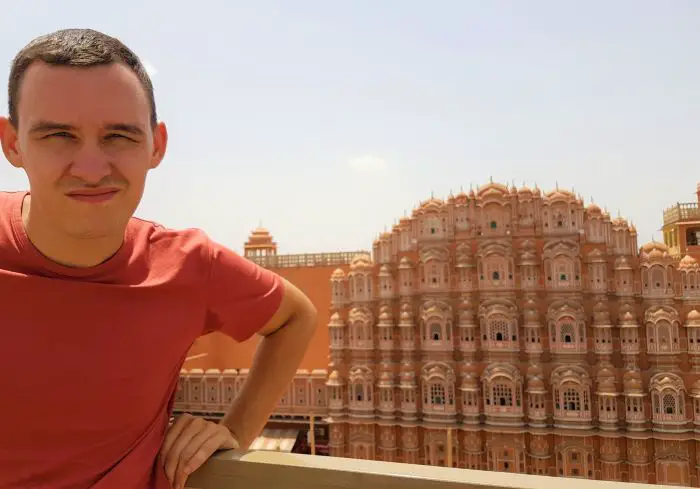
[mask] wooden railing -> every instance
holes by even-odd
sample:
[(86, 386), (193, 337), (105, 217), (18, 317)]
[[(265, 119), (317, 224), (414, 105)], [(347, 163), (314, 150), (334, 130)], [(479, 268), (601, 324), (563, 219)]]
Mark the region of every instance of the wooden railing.
[[(221, 452), (188, 478), (187, 488), (192, 489), (408, 489), (555, 489), (564, 485), (569, 489), (603, 489), (610, 486), (611, 482), (486, 471), (339, 458), (313, 456), (276, 452), (239, 452)], [(637, 483), (616, 483), (623, 484), (619, 489), (649, 489), (650, 485)], [(672, 487), (656, 484), (662, 488)]]

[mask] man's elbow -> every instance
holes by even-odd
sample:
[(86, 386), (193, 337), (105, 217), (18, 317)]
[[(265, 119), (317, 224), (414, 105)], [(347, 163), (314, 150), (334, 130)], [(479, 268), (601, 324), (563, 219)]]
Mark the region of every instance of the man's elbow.
[(312, 336), (318, 326), (318, 312), (316, 307), (306, 295), (302, 294), (301, 295), (299, 303), (294, 315), (297, 320), (304, 329), (309, 332)]

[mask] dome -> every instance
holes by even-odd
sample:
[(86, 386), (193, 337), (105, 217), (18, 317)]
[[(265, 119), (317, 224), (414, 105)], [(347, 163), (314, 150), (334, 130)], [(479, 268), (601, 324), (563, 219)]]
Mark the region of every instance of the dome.
[(339, 268), (332, 273), (331, 279), (340, 280), (338, 279), (343, 279), (345, 276), (345, 274), (343, 270)]
[(527, 372), (526, 374), (528, 378), (541, 377), (543, 374), (542, 368), (537, 364), (530, 364), (528, 367)]
[(602, 379), (606, 379), (610, 378), (614, 379), (614, 373), (609, 369), (605, 367), (604, 367), (599, 370), (599, 371), (597, 375), (597, 379), (600, 381)]
[(618, 256), (615, 261), (614, 264), (614, 269), (617, 270), (631, 270), (633, 269), (629, 262), (628, 258), (624, 256)]
[(384, 264), (386, 265), (382, 265), (379, 272), (379, 276), (387, 277), (391, 277), (391, 271), (388, 265)]
[(658, 249), (652, 249), (646, 256), (645, 258), (649, 260), (661, 260), (665, 257), (665, 253)]
[(593, 215), (601, 215), (602, 211), (600, 207), (596, 204), (592, 203), (587, 206), (586, 210), (588, 214)]
[(531, 197), (533, 193), (531, 189), (525, 185), (519, 189), (518, 194), (522, 197)]
[(539, 313), (537, 309), (531, 308), (527, 308), (524, 312), (524, 316), (526, 320), (527, 323), (532, 324), (537, 323), (539, 319)]
[(384, 371), (381, 375), (379, 384), (385, 386), (391, 386), (393, 383), (393, 376), (390, 372)]
[(527, 381), (527, 387), (526, 392), (541, 393), (545, 392), (545, 386), (543, 380), (539, 377), (535, 377)]
[(333, 386), (337, 386), (342, 385), (339, 372), (337, 370), (333, 370), (329, 375), (327, 380), (326, 385)]
[(668, 247), (663, 243), (652, 241), (645, 244), (641, 247), (640, 251), (644, 253), (648, 253), (654, 250), (658, 250), (662, 252), (668, 252)]
[(339, 313), (335, 312), (331, 315), (328, 327), (343, 327), (344, 325), (343, 321)]
[(575, 193), (566, 190), (558, 188), (545, 194), (546, 199), (550, 201), (566, 201), (568, 202), (577, 200)]
[(680, 261), (678, 268), (680, 270), (694, 270), (699, 268), (698, 263), (692, 256), (686, 255)]
[(442, 200), (430, 197), (430, 199), (421, 203), (418, 209), (414, 210), (414, 215), (429, 214), (436, 214), (441, 212), (446, 204)]
[(629, 228), (629, 224), (625, 218), (621, 217), (616, 217), (612, 222), (613, 227), (625, 228)]
[(688, 313), (687, 318), (688, 323), (693, 323), (694, 327), (696, 325), (700, 325), (700, 314), (697, 310), (693, 309)]
[(271, 235), (267, 229), (262, 227), (258, 227), (251, 232), (249, 239), (252, 240), (259, 240), (263, 241), (264, 240), (271, 239)]
[(606, 393), (610, 394), (617, 393), (617, 390), (614, 382), (614, 378), (606, 377), (600, 380), (599, 380), (597, 392), (602, 393)]
[(383, 308), (380, 312), (379, 317), (380, 322), (390, 322), (392, 317), (391, 314), (390, 310), (387, 308)]
[(357, 255), (353, 258), (350, 266), (351, 270), (355, 271), (360, 271), (362, 270), (367, 271), (371, 270), (372, 266), (370, 255), (362, 253)]
[(629, 311), (628, 311), (623, 314), (622, 319), (623, 324), (628, 324), (637, 326), (636, 325), (636, 320), (633, 314)]
[(480, 198), (488, 194), (491, 195), (495, 195), (504, 196), (508, 194), (509, 190), (507, 186), (502, 184), (491, 181), (488, 184), (478, 187), (477, 194)]
[(466, 373), (462, 378), (461, 387), (462, 390), (474, 390), (478, 389), (478, 382), (476, 376), (470, 373)]
[(624, 389), (626, 393), (638, 393), (638, 394), (643, 392), (643, 386), (640, 372), (630, 370), (625, 373), (623, 377)]
[(473, 319), (471, 311), (467, 309), (465, 309), (459, 312), (459, 323), (462, 324), (469, 325), (473, 324)]
[(408, 269), (412, 268), (412, 264), (409, 258), (405, 256), (401, 258), (399, 265), (399, 269)]
[(636, 379), (641, 381), (641, 374), (639, 371), (635, 370), (629, 370), (624, 373), (623, 377), (625, 381), (632, 379)]

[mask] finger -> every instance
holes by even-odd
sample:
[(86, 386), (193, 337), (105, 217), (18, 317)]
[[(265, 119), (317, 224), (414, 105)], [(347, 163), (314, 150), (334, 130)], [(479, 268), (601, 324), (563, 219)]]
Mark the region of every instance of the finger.
[(164, 463), (172, 446), (181, 433), (192, 420), (194, 417), (188, 414), (183, 414), (177, 418), (173, 424), (168, 429), (163, 443), (160, 452), (161, 463)]
[(177, 438), (173, 442), (168, 451), (164, 460), (164, 466), (167, 477), (172, 483), (174, 480), (180, 457), (183, 450), (200, 431), (204, 430), (206, 421), (200, 418), (193, 417), (178, 434)]
[(228, 440), (231, 434), (222, 432), (214, 425), (196, 436), (192, 439), (181, 455), (178, 463), (178, 467), (175, 476), (175, 487), (184, 487), (187, 477), (209, 459), (218, 449), (231, 444)]

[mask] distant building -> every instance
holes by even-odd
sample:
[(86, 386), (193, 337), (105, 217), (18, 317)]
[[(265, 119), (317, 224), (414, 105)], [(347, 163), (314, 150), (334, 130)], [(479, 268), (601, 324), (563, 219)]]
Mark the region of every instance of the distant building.
[[(269, 449), (304, 451), (309, 418), (315, 418), (320, 452), (338, 456), (438, 465), (477, 469), (608, 480), (698, 486), (700, 463), (700, 272), (687, 231), (695, 226), (691, 205), (679, 204), (678, 219), (665, 210), (664, 223), (687, 237), (682, 249), (680, 241), (652, 242), (638, 247), (636, 229), (623, 218), (614, 218), (594, 204), (585, 207), (581, 198), (561, 188), (549, 192), (490, 183), (475, 191), (425, 202), (374, 242), (373, 252), (278, 255), (272, 238), (260, 229), (253, 233), (243, 254), (281, 274), (308, 293), (325, 321), (304, 366), (290, 385), (268, 427), (254, 445)], [(207, 340), (192, 351), (194, 360), (181, 377), (176, 408), (214, 417), (222, 415), (248, 373), (245, 358), (223, 339)]]
[(583, 478), (697, 486), (699, 466), (697, 444), (700, 419), (700, 272), (694, 259), (674, 256), (665, 244), (653, 242), (638, 248), (636, 230), (624, 218), (612, 218), (593, 203), (585, 208), (581, 198), (561, 188), (549, 192), (490, 183), (478, 189), (442, 200), (430, 199), (374, 242), (373, 255), (358, 256), (347, 271), (340, 269), (331, 275), (333, 313), (330, 320), (329, 408), (331, 455), (437, 465), (478, 469)]
[[(318, 326), (310, 347), (295, 378), (284, 394), (263, 434), (251, 445), (251, 449), (304, 452), (309, 452), (307, 436), (311, 417), (315, 420), (317, 454), (328, 454), (327, 398), (326, 389), (328, 354), (328, 324), (330, 317), (331, 288), (328, 278), (338, 267), (347, 270), (352, 259), (363, 251), (297, 254), (278, 254), (277, 245), (268, 231), (259, 227), (252, 232), (243, 249), (244, 257), (274, 271), (301, 289), (318, 308)], [(213, 419), (221, 418), (246, 379), (258, 341), (256, 337), (240, 345), (223, 334), (216, 333), (198, 339), (190, 351), (181, 375), (174, 409), (176, 413), (188, 412)]]
[(693, 202), (678, 203), (664, 210), (663, 215), (663, 230), (664, 242), (669, 248), (669, 252), (675, 256), (683, 256), (688, 255), (696, 260), (700, 260), (700, 210), (699, 206), (700, 198), (700, 183), (696, 188), (697, 201)]

